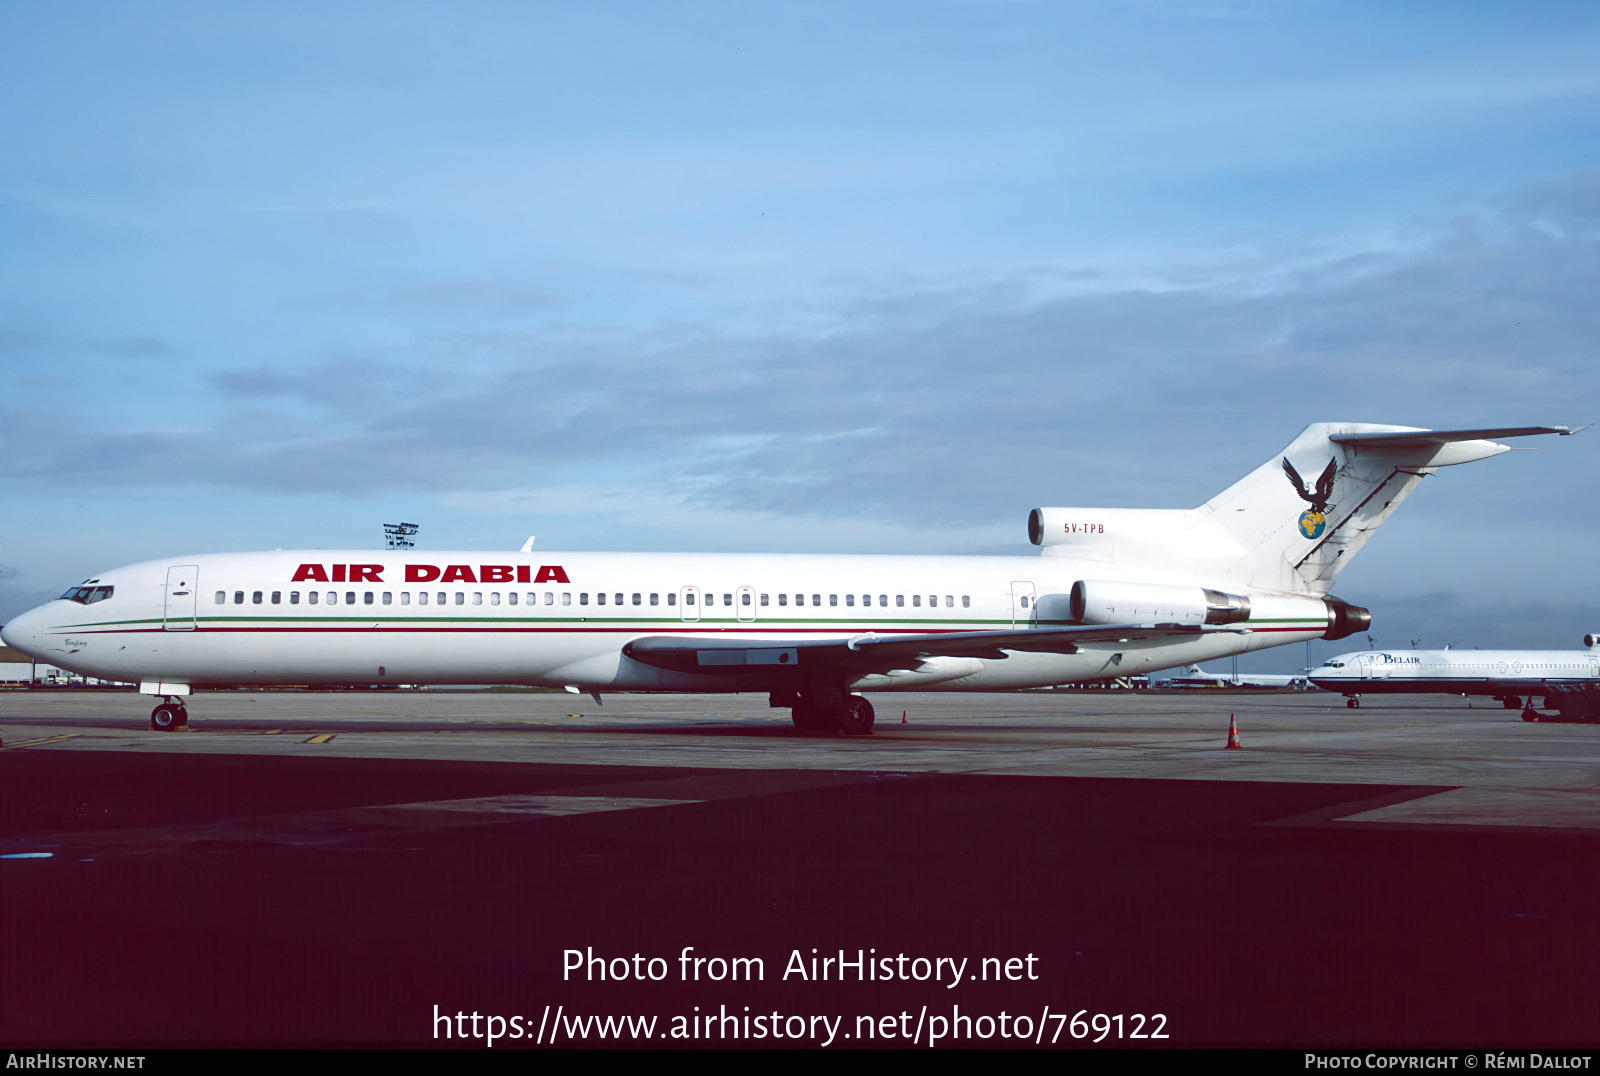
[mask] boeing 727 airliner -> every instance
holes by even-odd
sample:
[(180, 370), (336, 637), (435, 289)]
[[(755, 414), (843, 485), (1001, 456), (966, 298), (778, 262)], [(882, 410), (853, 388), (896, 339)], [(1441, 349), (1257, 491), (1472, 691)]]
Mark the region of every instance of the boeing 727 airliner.
[(1370, 614), (1329, 594), (1335, 576), (1426, 475), (1509, 451), (1491, 439), (1575, 432), (1566, 426), (1434, 431), (1382, 424), (1314, 424), (1250, 475), (1192, 510), (1039, 508), (1027, 524), (1041, 557), (315, 551), (190, 555), (105, 571), (4, 626), (3, 641), (35, 658), (85, 675), (139, 683), (142, 692), (161, 697), (151, 723), (168, 730), (188, 720), (183, 698), (200, 685), (515, 683), (583, 691), (764, 692), (804, 730), (867, 733), (874, 711), (862, 692), (889, 690), (1001, 690), (1133, 675), (1316, 638), (1341, 639), (1369, 626)]

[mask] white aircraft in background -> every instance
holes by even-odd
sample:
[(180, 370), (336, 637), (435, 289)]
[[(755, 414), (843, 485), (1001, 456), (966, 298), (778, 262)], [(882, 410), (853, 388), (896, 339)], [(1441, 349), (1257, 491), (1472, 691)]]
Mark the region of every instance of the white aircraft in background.
[(183, 556), (103, 572), (4, 626), (3, 641), (35, 658), (87, 675), (139, 683), (142, 692), (163, 698), (151, 716), (156, 729), (185, 723), (184, 697), (201, 685), (506, 683), (601, 691), (764, 692), (804, 730), (871, 731), (874, 709), (858, 691), (1003, 690), (1134, 675), (1316, 638), (1339, 639), (1369, 628), (1370, 613), (1328, 594), (1336, 575), (1421, 480), (1441, 468), (1509, 451), (1489, 438), (1574, 432), (1565, 426), (1435, 431), (1388, 425), (1329, 423), (1309, 426), (1282, 452), (1207, 502), (1191, 510), (1039, 508), (1027, 520), (1040, 557), (583, 553), (264, 552)]
[(1282, 688), (1304, 688), (1309, 685), (1306, 674), (1231, 674), (1211, 673), (1204, 670), (1197, 664), (1188, 666), (1187, 675), (1170, 677), (1164, 680), (1161, 686), (1172, 687), (1211, 687), (1216, 686)]
[(1600, 684), (1600, 636), (1584, 635), (1584, 651), (1485, 650), (1387, 651), (1354, 652), (1333, 657), (1309, 674), (1316, 686), (1347, 695), (1347, 706), (1356, 709), (1363, 694), (1442, 693), (1493, 697), (1508, 709), (1523, 707), (1524, 719), (1537, 720), (1537, 713), (1532, 706), (1532, 696), (1546, 694), (1544, 688), (1586, 683)]

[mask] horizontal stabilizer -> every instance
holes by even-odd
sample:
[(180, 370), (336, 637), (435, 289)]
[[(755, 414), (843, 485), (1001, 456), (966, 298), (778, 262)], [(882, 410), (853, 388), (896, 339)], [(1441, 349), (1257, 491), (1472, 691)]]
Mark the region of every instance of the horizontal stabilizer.
[(1334, 434), (1327, 437), (1330, 442), (1360, 446), (1393, 448), (1420, 447), (1455, 442), (1553, 434), (1568, 436), (1588, 427), (1582, 426), (1575, 428), (1564, 426), (1533, 426), (1460, 430), (1422, 430), (1399, 432), (1381, 432)]

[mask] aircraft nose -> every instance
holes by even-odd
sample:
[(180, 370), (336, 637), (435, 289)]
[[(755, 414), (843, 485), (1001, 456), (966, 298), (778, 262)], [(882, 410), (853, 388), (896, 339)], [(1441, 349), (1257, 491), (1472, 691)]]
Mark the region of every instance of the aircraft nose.
[(0, 642), (19, 651), (35, 660), (44, 660), (42, 656), (43, 648), (40, 639), (42, 629), (47, 626), (47, 618), (43, 611), (45, 607), (41, 606), (18, 615), (0, 629)]

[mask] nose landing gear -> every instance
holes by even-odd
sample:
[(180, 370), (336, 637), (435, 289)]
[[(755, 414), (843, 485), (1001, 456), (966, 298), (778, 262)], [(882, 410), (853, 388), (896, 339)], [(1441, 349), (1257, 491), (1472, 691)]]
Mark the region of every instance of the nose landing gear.
[(163, 696), (164, 700), (152, 710), (150, 720), (151, 730), (169, 732), (186, 725), (188, 721), (187, 709), (177, 697)]
[(1347, 696), (1346, 704), (1347, 708), (1355, 709), (1360, 707), (1360, 700), (1359, 696)]

